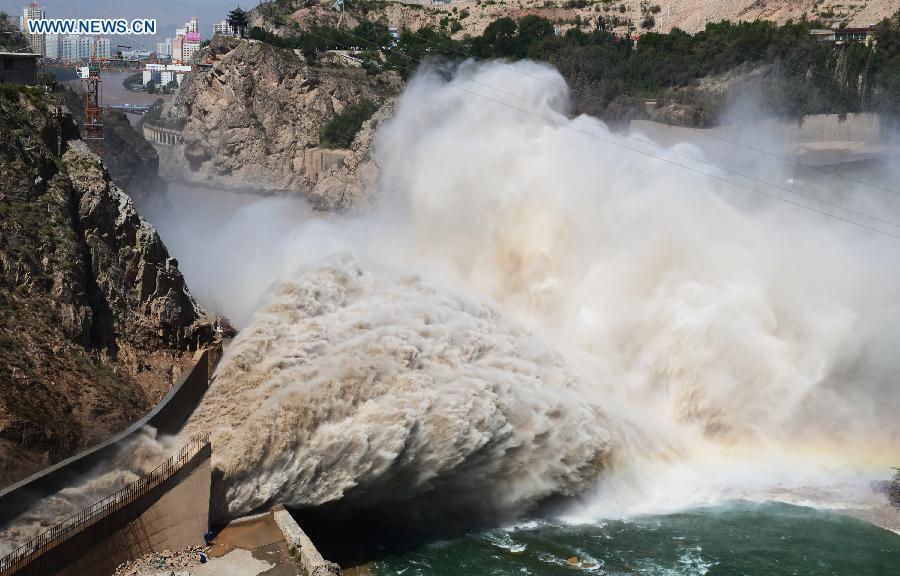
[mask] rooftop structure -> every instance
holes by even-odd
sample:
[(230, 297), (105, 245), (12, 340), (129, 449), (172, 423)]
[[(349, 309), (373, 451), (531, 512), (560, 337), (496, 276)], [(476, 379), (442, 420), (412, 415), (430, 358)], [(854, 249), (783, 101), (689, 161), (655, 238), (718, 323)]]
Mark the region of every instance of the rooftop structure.
[(853, 43), (863, 43), (870, 46), (875, 40), (875, 25), (870, 25), (866, 27), (848, 27), (844, 28), (834, 27), (830, 29), (811, 29), (809, 34), (821, 42), (832, 42), (839, 45)]
[(21, 84), (32, 85), (36, 84), (38, 61), (41, 57), (41, 54), (33, 53), (20, 53), (0, 52), (0, 84)]

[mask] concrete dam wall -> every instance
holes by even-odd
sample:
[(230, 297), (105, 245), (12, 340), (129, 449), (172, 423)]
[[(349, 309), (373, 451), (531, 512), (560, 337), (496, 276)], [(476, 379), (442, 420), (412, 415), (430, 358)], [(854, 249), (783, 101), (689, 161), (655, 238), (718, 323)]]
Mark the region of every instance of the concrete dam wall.
[(210, 374), (214, 365), (210, 360), (210, 354), (217, 358), (218, 351), (204, 350), (197, 358), (196, 362), (185, 370), (177, 382), (161, 401), (143, 418), (124, 431), (105, 442), (45, 469), (5, 489), (0, 492), (0, 526), (5, 526), (21, 513), (39, 500), (75, 483), (80, 477), (106, 462), (114, 459), (121, 447), (145, 426), (152, 426), (162, 434), (173, 434), (178, 432), (207, 390)]
[(0, 574), (28, 576), (73, 576), (89, 574), (112, 574), (120, 563), (150, 553), (203, 545), (207, 529), (211, 478), (211, 450), (208, 437), (196, 439), (148, 475), (41, 535), (5, 558), (0, 566)]
[(755, 123), (739, 124), (727, 124), (710, 128), (692, 128), (670, 125), (648, 120), (631, 120), (629, 133), (646, 135), (663, 146), (670, 147), (680, 142), (690, 141), (715, 147), (726, 146), (730, 143), (753, 143), (756, 135), (765, 134), (767, 140), (773, 140), (783, 148), (782, 155), (788, 160), (802, 164), (814, 165), (882, 158), (887, 154), (889, 144), (886, 129), (879, 114), (869, 113), (854, 113), (845, 115), (831, 114), (809, 115), (797, 121), (768, 118)]

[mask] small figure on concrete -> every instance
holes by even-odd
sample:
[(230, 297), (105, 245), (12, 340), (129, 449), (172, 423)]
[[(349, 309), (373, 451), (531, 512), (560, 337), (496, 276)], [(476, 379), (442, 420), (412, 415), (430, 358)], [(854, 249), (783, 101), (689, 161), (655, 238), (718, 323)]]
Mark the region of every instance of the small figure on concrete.
[(208, 559), (206, 554), (202, 551), (200, 551), (199, 554), (199, 560), (201, 564), (205, 564), (206, 563)]

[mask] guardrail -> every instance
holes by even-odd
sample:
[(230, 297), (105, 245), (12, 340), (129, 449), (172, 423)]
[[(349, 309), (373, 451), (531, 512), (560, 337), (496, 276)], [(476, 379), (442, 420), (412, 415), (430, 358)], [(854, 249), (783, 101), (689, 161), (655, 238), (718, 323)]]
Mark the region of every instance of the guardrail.
[(144, 122), (142, 126), (143, 135), (150, 143), (168, 147), (174, 146), (181, 142), (181, 131), (169, 128), (165, 128)]
[(73, 515), (22, 545), (0, 560), (0, 574), (9, 574), (30, 563), (40, 556), (96, 522), (134, 502), (171, 477), (189, 463), (209, 445), (209, 433), (194, 438), (176, 453), (149, 473), (109, 496)]

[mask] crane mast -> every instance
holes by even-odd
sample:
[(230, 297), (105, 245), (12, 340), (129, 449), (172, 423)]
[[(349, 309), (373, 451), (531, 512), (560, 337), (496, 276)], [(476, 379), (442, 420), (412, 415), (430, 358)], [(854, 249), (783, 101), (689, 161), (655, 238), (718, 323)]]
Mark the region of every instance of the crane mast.
[(102, 92), (102, 83), (99, 73), (100, 67), (97, 52), (99, 35), (94, 40), (87, 70), (82, 67), (81, 75), (85, 98), (83, 131), (82, 138), (92, 152), (100, 156), (102, 147), (103, 131), (101, 106)]

